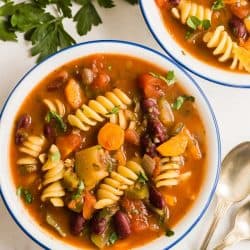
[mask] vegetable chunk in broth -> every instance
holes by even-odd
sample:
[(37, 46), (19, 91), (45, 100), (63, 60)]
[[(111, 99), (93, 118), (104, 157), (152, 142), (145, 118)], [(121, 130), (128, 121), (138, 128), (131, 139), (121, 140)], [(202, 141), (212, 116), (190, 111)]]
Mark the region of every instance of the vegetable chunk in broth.
[(203, 177), (206, 170), (206, 137), (205, 130), (196, 106), (195, 98), (182, 89), (172, 69), (161, 69), (149, 63), (129, 56), (108, 54), (96, 54), (78, 59), (62, 66), (48, 75), (35, 87), (22, 104), (16, 117), (11, 140), (11, 152), (12, 171), (17, 190), (17, 194), (30, 214), (39, 225), (55, 237), (75, 246), (87, 249), (130, 249), (147, 243), (161, 236), (168, 237), (173, 236), (175, 226), (188, 211), (196, 199), (202, 186)]
[(183, 49), (183, 53), (189, 53), (201, 60), (212, 65), (227, 70), (236, 71), (246, 73), (250, 73), (250, 4), (248, 0), (154, 0), (158, 6), (167, 30), (180, 45)]

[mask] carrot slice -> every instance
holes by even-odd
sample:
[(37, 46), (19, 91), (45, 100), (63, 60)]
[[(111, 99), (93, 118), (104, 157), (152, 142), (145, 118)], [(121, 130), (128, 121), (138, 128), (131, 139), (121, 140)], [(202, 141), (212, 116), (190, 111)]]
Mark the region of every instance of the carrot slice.
[(200, 149), (199, 144), (198, 142), (186, 127), (184, 127), (182, 131), (185, 135), (187, 135), (189, 140), (188, 141), (187, 149), (190, 153), (194, 159), (198, 160), (202, 158), (202, 154)]
[(110, 123), (106, 123), (99, 131), (98, 136), (98, 143), (104, 148), (108, 150), (117, 150), (123, 145), (124, 141), (124, 130), (118, 125)]
[(94, 206), (96, 202), (95, 196), (94, 196), (88, 191), (86, 191), (84, 198), (84, 203), (83, 207), (82, 214), (85, 219), (90, 219), (92, 216), (95, 210)]
[(77, 134), (68, 134), (70, 135), (66, 135), (57, 137), (56, 142), (57, 147), (58, 147), (61, 154), (62, 159), (64, 159), (80, 147), (82, 140), (81, 136)]
[(170, 139), (159, 146), (157, 147), (157, 151), (163, 156), (177, 156), (181, 155), (185, 152), (188, 142), (188, 136), (182, 133), (180, 133), (175, 136), (171, 138)]
[(67, 101), (73, 109), (77, 109), (78, 108), (82, 105), (85, 100), (84, 92), (83, 91), (78, 83), (72, 78), (68, 81), (68, 82), (64, 90), (65, 96)]

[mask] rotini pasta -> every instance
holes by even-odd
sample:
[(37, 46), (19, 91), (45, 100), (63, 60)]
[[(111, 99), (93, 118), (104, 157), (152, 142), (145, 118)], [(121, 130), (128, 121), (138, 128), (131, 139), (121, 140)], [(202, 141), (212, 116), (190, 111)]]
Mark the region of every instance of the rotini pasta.
[(53, 144), (49, 149), (48, 158), (42, 168), (42, 171), (46, 172), (44, 175), (43, 179), (43, 183), (42, 183), (45, 188), (42, 193), (41, 198), (42, 201), (44, 202), (49, 199), (52, 204), (56, 207), (60, 207), (64, 206), (64, 202), (63, 202), (62, 198), (65, 194), (64, 188), (63, 187), (60, 181), (63, 177), (64, 171), (64, 164), (62, 160), (60, 158), (60, 154), (59, 150), (56, 145)]
[(68, 120), (71, 125), (80, 129), (80, 130), (87, 131), (89, 130), (91, 126), (95, 126), (99, 122), (103, 122), (105, 118), (112, 116), (112, 111), (115, 107), (119, 107), (120, 110), (124, 110), (128, 107), (126, 106), (131, 104), (131, 100), (121, 89), (116, 88), (112, 92), (108, 92), (103, 96), (99, 96), (94, 100), (89, 101), (88, 105), (82, 105), (81, 109), (77, 109), (75, 115), (68, 115)]
[(43, 99), (43, 103), (47, 106), (50, 111), (53, 111), (57, 113), (62, 117), (64, 116), (66, 111), (65, 106), (61, 100), (60, 102), (60, 100), (56, 98), (52, 100), (48, 99)]
[(189, 177), (191, 174), (191, 172), (187, 172), (182, 174), (180, 174), (180, 169), (181, 167), (184, 163), (183, 158), (180, 156), (176, 157), (174, 157), (168, 158), (170, 157), (162, 158), (160, 161), (160, 171), (158, 175), (154, 178), (154, 182), (155, 182), (157, 188), (167, 186), (174, 186), (178, 185), (180, 181), (185, 179)]
[(229, 34), (225, 31), (225, 27), (223, 26), (219, 26), (214, 30), (216, 31), (210, 31), (205, 34), (203, 38), (203, 41), (208, 44), (207, 45), (208, 48), (215, 48), (213, 52), (214, 55), (220, 55), (219, 59), (217, 59), (221, 62), (225, 62), (231, 59), (232, 61), (231, 65), (230, 66), (231, 69), (235, 69), (237, 68), (242, 70), (243, 68), (247, 70), (247, 69), (244, 65), (240, 60), (240, 59), (237, 55), (236, 50), (237, 52), (239, 47), (236, 42), (233, 42)]
[[(44, 136), (28, 136), (26, 141), (23, 142), (22, 146), (19, 147), (19, 151), (30, 156), (34, 158), (37, 158), (41, 152), (43, 147), (45, 144), (46, 140)], [(26, 158), (26, 161), (32, 159), (30, 158)], [(23, 159), (19, 159), (19, 162), (22, 162), (22, 160)], [(23, 160), (24, 161), (25, 161), (25, 157)]]
[(179, 4), (176, 8), (172, 8), (171, 11), (174, 17), (178, 19), (180, 19), (183, 24), (186, 24), (188, 17), (193, 16), (197, 17), (200, 20), (207, 20), (211, 21), (212, 14), (212, 10), (201, 5), (188, 0), (181, 0)]
[(126, 166), (118, 166), (117, 171), (112, 171), (109, 177), (106, 177), (102, 183), (97, 191), (97, 198), (98, 200), (94, 207), (97, 209), (101, 209), (105, 207), (110, 206), (117, 202), (123, 194), (126, 189), (130, 186), (134, 184), (137, 179), (139, 174), (144, 172), (143, 168), (137, 163), (134, 161), (131, 161), (127, 162)]

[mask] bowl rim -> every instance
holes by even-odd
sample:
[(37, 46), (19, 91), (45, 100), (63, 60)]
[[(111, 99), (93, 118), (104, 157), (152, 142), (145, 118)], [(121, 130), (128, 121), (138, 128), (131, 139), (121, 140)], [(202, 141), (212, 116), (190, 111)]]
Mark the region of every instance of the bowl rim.
[[(217, 161), (215, 165), (216, 167), (216, 174), (215, 179), (210, 192), (208, 199), (205, 204), (199, 215), (183, 234), (181, 234), (174, 242), (167, 246), (164, 250), (170, 249), (185, 238), (194, 228), (204, 215), (208, 208), (212, 200), (218, 183), (220, 170), (221, 166), (221, 142), (219, 129), (217, 121), (215, 115), (207, 97), (201, 88), (196, 82), (180, 65), (170, 58), (158, 51), (144, 45), (129, 41), (121, 40), (103, 39), (105, 40), (93, 40), (80, 43), (74, 45), (63, 49), (49, 56), (41, 62), (35, 65), (24, 74), (22, 78), (18, 81), (9, 94), (4, 103), (0, 112), (0, 123), (3, 114), (7, 105), (15, 90), (32, 71), (42, 64), (46, 63), (47, 60), (54, 57), (62, 52), (70, 49), (76, 47), (80, 47), (89, 44), (110, 43), (123, 45), (123, 44), (140, 48), (150, 52), (170, 62), (182, 72), (190, 81), (196, 87), (202, 98), (204, 100), (213, 119), (213, 124), (216, 136), (217, 150)], [(0, 185), (0, 195), (7, 210), (14, 221), (25, 234), (32, 240), (37, 244), (44, 249), (49, 249), (46, 245), (34, 237), (33, 237), (31, 232), (24, 228), (20, 221), (11, 210), (7, 202), (1, 189), (1, 182)]]
[[(161, 40), (159, 36), (154, 30), (148, 17), (145, 10), (145, 5), (143, 4), (147, 2), (148, 1), (140, 0), (139, 0), (139, 4), (142, 15), (147, 26), (149, 30), (153, 37), (160, 46), (167, 54), (169, 56), (179, 64), (186, 70), (199, 77), (207, 81), (217, 84), (221, 86), (236, 88), (246, 88), (246, 89), (250, 88), (250, 83), (248, 84), (240, 85), (242, 84), (234, 84), (217, 80), (208, 76), (203, 75), (197, 71), (193, 69), (188, 67), (189, 66), (183, 63), (172, 53), (171, 53)], [(199, 60), (197, 61), (201, 61), (203, 60)], [(153, 1), (155, 0), (150, 0)], [(240, 74), (239, 77), (240, 79)], [(250, 80), (250, 75), (249, 78)]]

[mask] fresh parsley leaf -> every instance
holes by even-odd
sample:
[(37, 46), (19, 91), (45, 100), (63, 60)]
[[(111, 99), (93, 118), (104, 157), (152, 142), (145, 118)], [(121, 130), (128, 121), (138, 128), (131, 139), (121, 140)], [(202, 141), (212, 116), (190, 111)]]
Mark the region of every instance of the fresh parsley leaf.
[(208, 30), (211, 26), (211, 22), (209, 20), (205, 19), (202, 21), (202, 26), (204, 30)]
[(166, 231), (166, 236), (169, 237), (173, 236), (174, 235), (174, 231), (173, 231), (169, 229)]
[(4, 41), (17, 41), (17, 38), (15, 32), (11, 30), (8, 26), (8, 23), (4, 20), (0, 19), (0, 39)]
[(187, 40), (191, 38), (193, 34), (193, 31), (186, 31), (185, 36), (186, 41)]
[(148, 177), (144, 174), (146, 173), (140, 172), (140, 174), (138, 176), (137, 182), (142, 184), (146, 184), (147, 181), (148, 183)]
[(96, 26), (102, 23), (102, 21), (94, 6), (91, 2), (90, 0), (80, 0), (79, 2), (82, 6), (79, 11), (78, 11), (74, 17), (74, 21), (77, 22), (77, 31), (79, 35), (84, 35), (91, 30), (91, 29), (93, 25)]
[(127, 2), (133, 5), (138, 3), (138, 0), (124, 0)]
[(118, 236), (116, 232), (112, 232), (109, 236), (109, 241), (108, 239), (109, 245), (112, 245), (119, 239)]
[(114, 107), (105, 115), (109, 115), (116, 114), (114, 115), (118, 114), (119, 110), (120, 110), (120, 106), (118, 105)]
[(172, 72), (171, 70), (167, 72), (166, 76), (161, 75), (156, 73), (150, 72), (148, 73), (151, 75), (156, 78), (158, 78), (165, 82), (167, 85), (171, 85), (175, 83), (176, 81), (175, 75), (173, 70)]
[(224, 4), (223, 0), (218, 0), (214, 1), (214, 2), (212, 6), (212, 10), (219, 10), (224, 8)]
[(194, 102), (195, 100), (196, 99), (192, 96), (183, 95), (178, 97), (177, 98), (173, 104), (171, 105), (173, 109), (178, 110), (181, 108), (185, 101), (189, 101)]
[(114, 7), (115, 5), (113, 0), (97, 0), (98, 3), (101, 7), (110, 8)]
[(45, 119), (45, 120), (48, 124), (53, 118), (55, 120), (60, 128), (63, 132), (66, 132), (67, 128), (67, 126), (64, 122), (61, 116), (55, 112), (53, 111), (49, 111), (46, 116)]
[(168, 71), (166, 77), (166, 78), (168, 85), (171, 85), (175, 83), (176, 81), (176, 80), (175, 76), (174, 71)]
[(195, 16), (189, 16), (186, 23), (187, 23), (188, 27), (189, 27), (194, 30), (195, 30), (201, 25), (201, 21)]
[(211, 25), (210, 21), (206, 19), (202, 20), (200, 20), (195, 16), (190, 16), (189, 18), (188, 16), (187, 23), (188, 27), (192, 29), (193, 30), (195, 30), (199, 28), (200, 27), (201, 27), (205, 30), (209, 29), (211, 26)]
[(49, 14), (44, 12), (44, 10), (39, 8), (32, 4), (25, 4), (23, 3), (17, 6), (16, 5), (16, 10), (13, 14), (10, 19), (12, 27), (16, 28), (17, 30), (25, 32), (29, 30), (37, 27), (42, 23), (48, 22), (52, 20), (54, 18)]
[(18, 196), (24, 199), (24, 200), (27, 204), (31, 204), (32, 203), (34, 198), (33, 197), (32, 193), (27, 189), (21, 186), (20, 185), (17, 189), (17, 196)]

